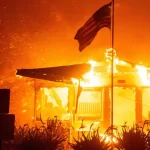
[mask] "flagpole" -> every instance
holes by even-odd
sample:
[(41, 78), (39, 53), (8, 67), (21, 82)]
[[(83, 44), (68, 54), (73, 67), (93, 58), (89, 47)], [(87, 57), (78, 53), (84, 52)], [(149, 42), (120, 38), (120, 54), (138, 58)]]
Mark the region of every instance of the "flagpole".
[(114, 83), (113, 79), (114, 75), (114, 62), (113, 64), (114, 60), (114, 0), (112, 0), (112, 4), (111, 15), (111, 42), (112, 54), (111, 69), (111, 126), (115, 125), (114, 124), (114, 118), (113, 120), (114, 112), (114, 104), (113, 106), (114, 100), (113, 95), (114, 91), (113, 87), (114, 89)]

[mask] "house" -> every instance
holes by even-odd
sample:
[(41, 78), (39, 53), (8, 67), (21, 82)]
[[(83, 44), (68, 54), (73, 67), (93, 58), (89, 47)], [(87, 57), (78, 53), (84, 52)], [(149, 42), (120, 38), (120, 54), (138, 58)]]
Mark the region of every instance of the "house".
[[(111, 125), (113, 117), (113, 125), (122, 125), (125, 121), (130, 125), (134, 124), (133, 123), (145, 120), (150, 119), (150, 93), (150, 79), (149, 68), (141, 64), (136, 64), (129, 62), (121, 60), (118, 58), (115, 51), (113, 59), (113, 77), (112, 72), (111, 64), (112, 66), (111, 53), (108, 49), (105, 54), (105, 61), (101, 62), (93, 62), (90, 64), (81, 64), (65, 66), (52, 67), (48, 68), (26, 69), (17, 69), (16, 75), (23, 78), (27, 78), (32, 79), (32, 84), (34, 96), (32, 96), (32, 105), (29, 116), (34, 116), (31, 118), (35, 121), (45, 120), (49, 117), (58, 116), (62, 120), (68, 120), (74, 127), (77, 131), (80, 127), (83, 119), (85, 124), (87, 131), (92, 123), (100, 124), (104, 130)], [(113, 92), (113, 95), (110, 94)]]

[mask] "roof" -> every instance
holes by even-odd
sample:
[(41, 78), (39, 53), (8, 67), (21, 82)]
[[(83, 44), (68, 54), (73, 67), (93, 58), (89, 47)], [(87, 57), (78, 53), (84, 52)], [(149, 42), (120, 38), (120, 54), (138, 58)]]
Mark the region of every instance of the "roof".
[(91, 70), (91, 65), (87, 63), (82, 63), (84, 64), (77, 64), (65, 66), (50, 67), (46, 68), (39, 68), (23, 69), (17, 69), (16, 75), (21, 75), (21, 76), (33, 78), (47, 80), (57, 82), (62, 82), (71, 83), (71, 78), (81, 79), (83, 75)]

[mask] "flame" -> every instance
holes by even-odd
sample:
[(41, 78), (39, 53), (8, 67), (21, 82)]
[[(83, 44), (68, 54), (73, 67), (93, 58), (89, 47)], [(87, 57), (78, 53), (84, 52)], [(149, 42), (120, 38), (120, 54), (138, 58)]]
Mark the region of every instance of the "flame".
[[(114, 62), (113, 69), (113, 73), (118, 73), (118, 71), (117, 71), (115, 63)], [(108, 65), (108, 73), (111, 73), (111, 67), (112, 69), (111, 65)]]
[[(96, 73), (94, 71), (95, 66), (98, 66), (98, 62), (91, 60), (90, 59), (89, 64), (91, 64), (91, 70), (87, 73), (83, 75), (83, 79), (81, 80), (80, 81), (80, 85), (83, 87), (98, 87), (103, 86), (105, 85), (104, 81), (106, 81), (102, 78)], [(119, 59), (117, 56), (116, 51), (115, 49), (109, 48), (111, 49), (107, 49), (105, 54), (106, 60), (108, 64), (107, 65), (107, 72), (108, 74), (111, 73), (112, 68), (111, 64), (112, 58), (111, 60), (112, 52), (114, 56), (113, 67), (113, 73), (119, 73), (119, 71), (117, 69), (117, 65), (126, 66), (124, 65), (130, 66), (129, 63)], [(136, 65), (135, 68), (137, 69), (137, 73), (141, 80), (142, 84), (146, 86), (150, 86), (150, 73), (148, 73), (148, 68), (142, 65), (141, 61), (140, 64), (141, 65)], [(79, 80), (74, 78), (71, 79), (73, 84), (79, 84)], [(44, 88), (42, 88), (40, 89), (45, 91), (44, 92), (47, 96), (49, 93), (49, 91)], [(16, 74), (16, 77), (20, 78), (20, 79), (24, 77)], [(29, 80), (28, 85), (32, 84), (31, 83)]]
[(109, 142), (114, 143), (118, 143), (117, 139), (114, 137), (112, 137), (108, 135), (104, 134), (100, 134), (100, 135), (102, 138), (102, 140), (105, 139), (105, 142), (108, 143)]
[(99, 82), (97, 81), (99, 80), (95, 73), (94, 72), (92, 67), (91, 70), (91, 71), (83, 76), (85, 82), (81, 82), (81, 86), (85, 87), (89, 86), (87, 87), (94, 86), (100, 86)]
[(135, 69), (136, 68), (141, 79), (143, 84), (146, 85), (150, 85), (150, 80), (148, 80), (149, 73), (148, 75), (147, 68), (145, 66), (137, 65), (136, 65)]
[[(97, 64), (96, 62), (92, 61), (90, 61), (91, 67), (92, 65), (90, 72), (89, 72), (83, 76), (83, 80), (84, 79), (81, 83), (81, 86), (84, 87), (90, 87), (103, 86), (99, 83), (102, 83), (99, 81), (103, 80), (99, 78), (101, 77), (97, 76), (98, 75), (94, 72), (94, 68)], [(136, 65), (137, 72), (141, 80), (143, 85), (148, 85), (146, 86), (150, 85), (150, 74), (148, 74), (148, 68), (144, 66), (140, 65)], [(128, 63), (124, 61), (117, 59), (119, 58), (114, 58), (114, 66), (113, 64), (114, 70), (113, 68), (114, 73), (118, 73), (118, 71), (116, 67), (116, 65), (127, 65)], [(107, 70), (109, 74), (111, 71), (111, 64), (110, 64), (106, 67), (108, 67)]]
[[(91, 64), (91, 68), (90, 72), (87, 73), (83, 75), (83, 80), (80, 81), (80, 85), (83, 87), (92, 87), (101, 86), (100, 82), (100, 78), (97, 76), (96, 75), (94, 71), (94, 68), (97, 64), (98, 63), (92, 60), (90, 60), (89, 63)], [(79, 80), (78, 80), (74, 78), (72, 78), (72, 82), (75, 84), (79, 84)]]
[(92, 60), (90, 60), (89, 63), (91, 64), (91, 68), (90, 72), (89, 72), (84, 75), (83, 76), (84, 82), (81, 82), (81, 86), (84, 87), (92, 87), (101, 86), (100, 81), (99, 82), (100, 78), (97, 76), (96, 75), (94, 71), (94, 68), (97, 64), (98, 63)]
[(120, 60), (119, 59), (119, 64), (122, 65), (127, 65), (127, 62)]

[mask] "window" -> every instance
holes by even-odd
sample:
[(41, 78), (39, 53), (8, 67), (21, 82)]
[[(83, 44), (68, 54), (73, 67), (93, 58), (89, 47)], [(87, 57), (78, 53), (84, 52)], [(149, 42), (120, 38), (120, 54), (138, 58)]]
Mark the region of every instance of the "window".
[(60, 119), (64, 120), (68, 118), (68, 88), (40, 88), (38, 92), (38, 95), (36, 101), (36, 120), (40, 120), (40, 116), (41, 114), (42, 120), (47, 120), (49, 117), (52, 118), (55, 116), (56, 116)]

